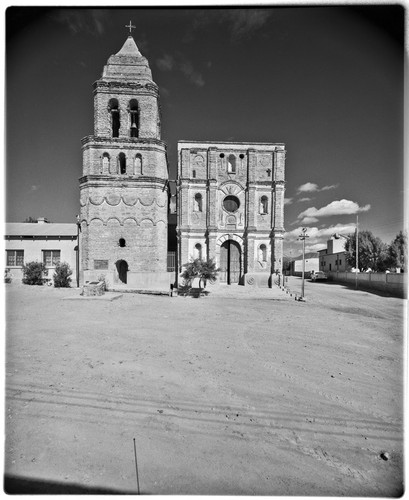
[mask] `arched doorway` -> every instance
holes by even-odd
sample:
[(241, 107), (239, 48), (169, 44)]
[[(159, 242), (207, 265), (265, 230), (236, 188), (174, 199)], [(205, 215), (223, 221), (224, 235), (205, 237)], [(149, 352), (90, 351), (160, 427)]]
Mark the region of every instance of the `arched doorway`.
[(236, 241), (232, 240), (227, 240), (221, 245), (220, 250), (220, 282), (227, 282), (227, 284), (239, 283), (241, 275), (241, 250), (240, 246)]
[(124, 283), (125, 285), (127, 282), (128, 263), (124, 260), (120, 260), (116, 262), (116, 266), (120, 282)]

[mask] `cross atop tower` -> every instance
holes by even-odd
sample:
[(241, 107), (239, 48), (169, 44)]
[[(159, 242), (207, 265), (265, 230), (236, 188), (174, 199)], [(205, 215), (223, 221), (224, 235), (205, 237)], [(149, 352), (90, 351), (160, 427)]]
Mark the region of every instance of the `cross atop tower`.
[(136, 29), (136, 26), (132, 25), (132, 24), (131, 20), (129, 25), (125, 25), (125, 27), (129, 28), (129, 32), (131, 36), (132, 30), (132, 29)]

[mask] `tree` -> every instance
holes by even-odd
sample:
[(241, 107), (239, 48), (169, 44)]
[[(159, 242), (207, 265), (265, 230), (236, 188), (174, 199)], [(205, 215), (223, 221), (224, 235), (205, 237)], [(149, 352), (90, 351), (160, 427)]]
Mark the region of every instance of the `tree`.
[[(379, 238), (373, 235), (371, 231), (361, 231), (358, 235), (358, 266), (359, 270), (364, 271), (371, 270), (377, 272), (382, 272), (386, 270), (388, 266), (388, 258), (387, 245)], [(356, 265), (356, 234), (350, 234), (345, 244), (345, 251), (347, 252), (346, 259), (350, 266), (355, 267)]]
[(30, 216), (26, 218), (24, 222), (27, 223), (37, 223), (37, 219)]
[(54, 287), (61, 288), (66, 288), (70, 287), (72, 271), (68, 263), (64, 262), (56, 264), (55, 271), (53, 276), (54, 282)]
[(43, 285), (44, 279), (43, 277), (48, 275), (48, 270), (42, 262), (32, 261), (23, 266), (23, 276), (22, 283), (30, 285)]
[(219, 271), (214, 260), (213, 259), (203, 260), (198, 258), (190, 261), (190, 262), (184, 265), (185, 269), (181, 274), (181, 277), (185, 280), (185, 284), (186, 288), (190, 291), (192, 283), (195, 278), (199, 278), (199, 291), (200, 293), (203, 285), (203, 290), (206, 286), (208, 280), (211, 282), (215, 280)]
[(402, 271), (406, 271), (407, 260), (408, 252), (408, 247), (407, 236), (406, 232), (400, 231), (391, 244), (388, 249), (388, 259), (389, 267), (394, 268), (401, 268)]

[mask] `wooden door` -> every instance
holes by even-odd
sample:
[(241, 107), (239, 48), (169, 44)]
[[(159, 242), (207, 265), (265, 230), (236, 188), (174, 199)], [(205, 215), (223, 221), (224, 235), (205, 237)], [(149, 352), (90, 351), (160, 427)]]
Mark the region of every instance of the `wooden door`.
[(228, 284), (237, 283), (239, 282), (241, 273), (241, 253), (239, 244), (232, 240), (226, 240), (222, 245), (220, 251), (220, 267), (219, 276), (220, 282), (227, 282)]
[(230, 240), (229, 255), (229, 274), (228, 283), (230, 284), (234, 283), (238, 283), (240, 279), (241, 263), (241, 257), (240, 246), (234, 241)]
[(229, 241), (225, 241), (222, 245), (220, 249), (220, 267), (219, 276), (220, 282), (227, 282), (228, 276), (228, 257), (229, 245)]

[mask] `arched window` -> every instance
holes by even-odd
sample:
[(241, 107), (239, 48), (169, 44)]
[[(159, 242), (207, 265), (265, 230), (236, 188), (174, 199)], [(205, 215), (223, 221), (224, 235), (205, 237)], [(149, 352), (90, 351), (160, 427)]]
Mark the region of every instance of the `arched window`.
[(121, 174), (126, 174), (126, 159), (125, 154), (121, 152), (118, 156), (119, 172)]
[(129, 103), (129, 107), (128, 108), (130, 116), (130, 137), (135, 137), (135, 138), (139, 137), (139, 111), (138, 102), (136, 99), (132, 99)]
[(197, 212), (202, 212), (202, 196), (200, 193), (196, 193), (194, 199), (194, 211)]
[(111, 98), (108, 105), (108, 110), (110, 114), (111, 118), (112, 136), (113, 137), (119, 137), (120, 121), (120, 116), (118, 100), (114, 98)]
[(267, 260), (267, 249), (265, 244), (261, 244), (259, 248), (259, 261), (262, 262), (266, 262)]
[(267, 214), (268, 212), (268, 200), (267, 196), (262, 196), (260, 199), (260, 213), (263, 214)]
[(194, 258), (197, 259), (202, 259), (202, 245), (198, 243), (198, 244), (195, 245)]
[(110, 159), (110, 157), (108, 153), (103, 153), (102, 158), (101, 172), (99, 173), (105, 174), (109, 173)]
[(119, 245), (120, 247), (124, 247), (126, 246), (126, 242), (124, 238), (120, 238), (119, 241)]
[(228, 158), (228, 167), (227, 169), (228, 173), (236, 173), (236, 158), (235, 156), (231, 154)]
[(143, 175), (142, 158), (140, 154), (139, 153), (135, 155), (134, 162), (134, 175)]

